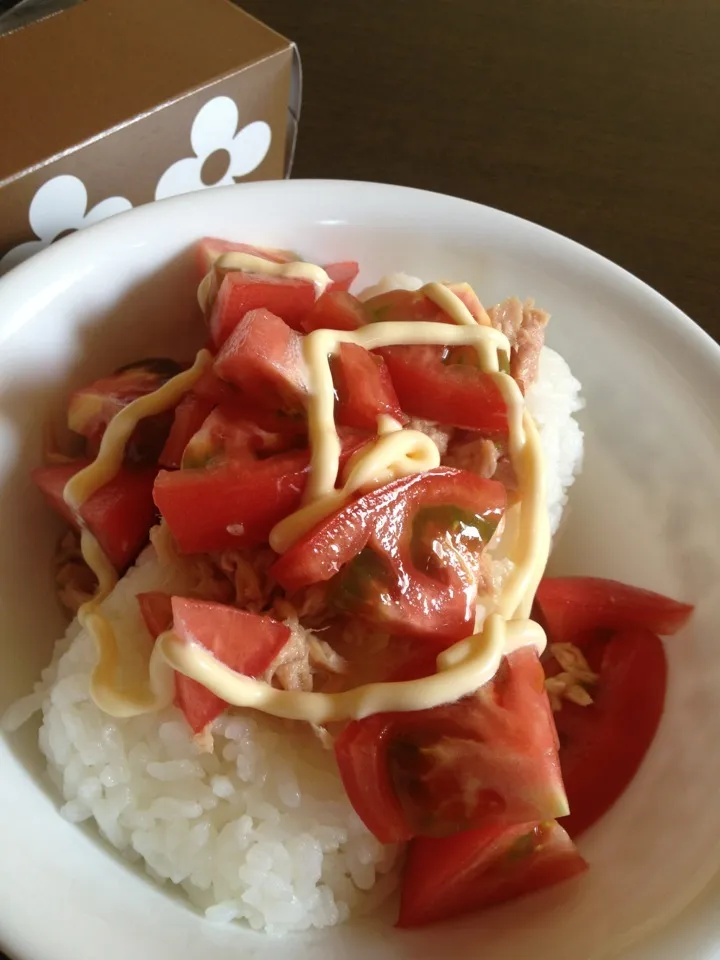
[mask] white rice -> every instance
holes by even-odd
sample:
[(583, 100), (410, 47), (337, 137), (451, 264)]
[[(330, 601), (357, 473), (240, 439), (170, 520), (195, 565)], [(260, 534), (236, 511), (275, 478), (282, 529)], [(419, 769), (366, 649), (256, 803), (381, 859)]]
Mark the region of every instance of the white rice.
[[(203, 752), (193, 740), (181, 714), (174, 706), (155, 714), (127, 719), (110, 718), (97, 707), (89, 694), (89, 678), (96, 659), (93, 640), (74, 623), (59, 646), (61, 654), (45, 673), (39, 691), (7, 712), (2, 725), (14, 729), (41, 704), (40, 746), (48, 762), (48, 772), (65, 801), (60, 813), (73, 823), (94, 819), (102, 835), (130, 861), (141, 861), (154, 880), (182, 885), (192, 903), (216, 922), (244, 919), (253, 928), (275, 934), (333, 925), (377, 905), (394, 888), (396, 848), (382, 846), (362, 824), (345, 796), (332, 753), (324, 749), (311, 731), (254, 713), (228, 714), (214, 723), (214, 753)], [(135, 594), (168, 586), (150, 547), (118, 585), (104, 610), (116, 627), (144, 629), (136, 621)], [(126, 619), (121, 624), (118, 611), (125, 610)]]
[(573, 415), (584, 407), (584, 401), (580, 394), (581, 384), (572, 374), (566, 361), (556, 352), (548, 347), (544, 347), (540, 356), (538, 379), (529, 390), (526, 399), (527, 408), (537, 424), (546, 463), (547, 498), (551, 529), (553, 534), (557, 531), (567, 500), (567, 492), (581, 468), (583, 453), (583, 432)]
[[(203, 752), (192, 737), (179, 711), (175, 707), (147, 716), (120, 720), (102, 714), (89, 695), (89, 679), (96, 658), (92, 639), (73, 622), (33, 695), (11, 708), (3, 719), (5, 729), (17, 729), (34, 711), (43, 710), (39, 744), (47, 760), (49, 774), (65, 800), (60, 813), (73, 823), (94, 819), (102, 835), (128, 860), (140, 862), (154, 879), (182, 886), (192, 903), (215, 923), (243, 919), (253, 928), (275, 934), (329, 926), (376, 906), (396, 885), (396, 849), (383, 847), (362, 824), (345, 796), (331, 752), (325, 751), (313, 733), (260, 714), (235, 712), (218, 719), (213, 726), (214, 753)], [(559, 354), (545, 347), (541, 356), (539, 381), (528, 393), (527, 404), (539, 426), (548, 468), (548, 501), (553, 532), (557, 529), (566, 499), (566, 491), (580, 466), (583, 440), (572, 414), (581, 408), (580, 386)], [(183, 584), (161, 569), (150, 547), (105, 603), (105, 612), (119, 633), (143, 630), (135, 594), (156, 589), (183, 592)]]

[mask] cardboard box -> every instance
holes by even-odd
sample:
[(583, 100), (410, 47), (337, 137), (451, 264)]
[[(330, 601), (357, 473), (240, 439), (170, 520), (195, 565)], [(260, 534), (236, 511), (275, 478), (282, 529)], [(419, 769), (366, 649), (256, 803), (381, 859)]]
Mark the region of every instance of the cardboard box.
[[(30, 0), (0, 20), (9, 29), (0, 39), (0, 274), (65, 234), (139, 204), (205, 187), (242, 181), (284, 178), (291, 169), (301, 100), (300, 62), (295, 46), (226, 0), (39, 0)], [(23, 9), (40, 20), (16, 27)]]

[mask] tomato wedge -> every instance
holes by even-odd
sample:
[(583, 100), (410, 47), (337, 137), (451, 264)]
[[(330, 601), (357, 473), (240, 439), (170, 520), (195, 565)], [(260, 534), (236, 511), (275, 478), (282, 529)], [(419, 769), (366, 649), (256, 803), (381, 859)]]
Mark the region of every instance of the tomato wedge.
[(408, 419), (402, 412), (384, 361), (379, 357), (374, 356), (362, 347), (352, 343), (341, 343), (337, 354), (332, 360), (331, 365), (337, 400), (335, 411), (336, 422), (348, 426), (376, 432), (379, 416), (387, 415), (405, 425)]
[(552, 821), (500, 827), (491, 826), (445, 838), (418, 838), (410, 843), (404, 871), (398, 927), (414, 927), (442, 921), (504, 902), (556, 884), (586, 871), (589, 867), (561, 826)]
[(441, 836), (491, 824), (512, 824), (564, 816), (568, 810), (556, 745), (555, 730), (543, 683), (544, 675), (534, 648), (524, 647), (506, 657), (495, 677), (474, 695), (434, 709), (414, 712), (377, 714), (348, 724), (335, 743), (335, 752), (344, 788), (358, 816), (382, 843), (401, 842), (418, 835)]
[(224, 277), (212, 307), (209, 323), (211, 335), (215, 346), (220, 348), (250, 310), (263, 309), (281, 318), (293, 329), (299, 330), (302, 318), (309, 312), (315, 302), (316, 295), (314, 284), (308, 280), (289, 277), (279, 277), (241, 272), (231, 272)]
[(280, 317), (265, 309), (256, 309), (247, 313), (224, 344), (215, 360), (214, 369), (218, 377), (233, 384), (256, 402), (272, 408), (302, 411), (307, 389), (302, 348), (302, 336), (289, 327)]
[(610, 630), (640, 627), (662, 636), (673, 634), (685, 626), (694, 609), (692, 605), (679, 602), (654, 592), (607, 579), (592, 577), (543, 578), (538, 589), (535, 600), (537, 616), (553, 642), (575, 642), (585, 631)]
[(656, 635), (642, 628), (632, 628), (617, 633), (606, 643), (594, 644), (585, 651), (592, 668), (599, 676), (599, 682), (592, 688), (593, 703), (583, 707), (564, 700), (555, 717), (560, 743), (560, 758), (571, 814), (563, 820), (563, 827), (575, 838), (598, 820), (618, 799), (632, 780), (653, 740), (663, 712), (667, 680), (667, 665), (663, 644)]
[(384, 348), (378, 352), (384, 357), (402, 409), (410, 415), (465, 429), (480, 431), (487, 437), (506, 438), (508, 434), (507, 409), (505, 401), (494, 375), (482, 371), (474, 365), (443, 362), (448, 352), (442, 347), (424, 346), (399, 346)]
[(371, 318), (363, 303), (351, 294), (343, 291), (329, 290), (322, 294), (318, 299), (311, 310), (302, 318), (302, 327), (305, 332), (309, 333), (317, 329), (329, 329), (341, 331), (353, 331), (369, 322)]
[[(123, 571), (137, 556), (147, 540), (149, 531), (155, 520), (155, 510), (152, 493), (156, 469), (151, 467), (137, 468), (122, 467), (115, 478), (89, 498), (80, 510), (80, 515), (90, 531), (96, 538), (105, 554), (118, 571)], [(32, 478), (52, 508), (73, 526), (77, 526), (73, 515), (63, 499), (63, 492), (67, 481), (91, 462), (85, 460), (61, 465), (38, 468), (31, 473)]]
[(395, 633), (421, 637), (444, 646), (467, 635), (474, 620), (481, 553), (494, 531), (505, 509), (505, 491), (502, 485), (461, 470), (444, 467), (398, 480), (356, 499), (330, 516), (292, 546), (271, 568), (276, 580), (290, 592), (333, 578), (342, 569), (342, 575), (335, 581), (331, 599), (350, 613), (378, 622)]

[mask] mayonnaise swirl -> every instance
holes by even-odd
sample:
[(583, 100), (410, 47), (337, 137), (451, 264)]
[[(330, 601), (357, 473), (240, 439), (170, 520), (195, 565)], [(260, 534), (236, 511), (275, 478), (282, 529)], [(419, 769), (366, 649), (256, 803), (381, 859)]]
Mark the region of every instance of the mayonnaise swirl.
[[(533, 597), (549, 555), (550, 537), (546, 503), (544, 463), (536, 426), (524, 407), (524, 398), (515, 380), (500, 371), (499, 351), (510, 353), (508, 338), (491, 326), (484, 310), (478, 322), (460, 297), (445, 284), (430, 283), (421, 290), (448, 315), (454, 324), (434, 322), (378, 322), (353, 331), (316, 330), (304, 338), (304, 357), (308, 378), (307, 416), (311, 453), (310, 474), (302, 507), (275, 526), (270, 537), (271, 546), (281, 554), (315, 524), (348, 501), (354, 493), (368, 491), (399, 478), (432, 469), (440, 464), (440, 453), (432, 440), (420, 431), (404, 428), (388, 416), (378, 417), (377, 438), (350, 458), (339, 487), (340, 443), (334, 419), (334, 386), (329, 362), (342, 343), (354, 343), (368, 350), (401, 344), (470, 345), (477, 351), (480, 368), (494, 376), (506, 402), (509, 434), (509, 453), (519, 485), (507, 551), (514, 564), (498, 598), (480, 598), (491, 611), (476, 634), (450, 647), (438, 657), (435, 675), (411, 681), (372, 683), (339, 693), (285, 691), (235, 672), (198, 644), (181, 641), (171, 630), (161, 636), (139, 670), (128, 670), (111, 625), (97, 609), (116, 583), (116, 573), (79, 515), (84, 502), (120, 470), (125, 446), (139, 420), (173, 407), (213, 360), (210, 354), (201, 350), (192, 368), (167, 382), (161, 389), (128, 405), (108, 424), (97, 459), (68, 482), (64, 494), (82, 531), (81, 544), (85, 560), (98, 577), (98, 594), (78, 613), (81, 622), (95, 638), (99, 659), (92, 678), (92, 695), (100, 707), (114, 716), (130, 716), (158, 709), (171, 701), (175, 669), (199, 682), (230, 704), (262, 710), (275, 716), (318, 723), (364, 717), (379, 711), (409, 711), (425, 709), (458, 699), (492, 679), (503, 656), (528, 643), (543, 651), (546, 637), (539, 625), (528, 619)], [(312, 281), (319, 296), (331, 282), (323, 268), (303, 262), (276, 263), (245, 253), (222, 254), (198, 287), (199, 304), (207, 309), (223, 275), (235, 271), (298, 277)]]

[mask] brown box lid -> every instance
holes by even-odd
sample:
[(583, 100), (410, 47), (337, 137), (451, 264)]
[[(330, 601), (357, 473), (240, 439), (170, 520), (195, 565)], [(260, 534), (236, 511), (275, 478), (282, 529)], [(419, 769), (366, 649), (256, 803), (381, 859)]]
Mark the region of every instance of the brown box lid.
[(227, 0), (81, 0), (70, 7), (0, 36), (0, 128), (3, 132), (0, 154), (0, 258), (12, 246), (12, 254), (0, 260), (0, 272), (65, 232), (141, 203), (216, 184), (287, 176), (291, 165), (301, 98), (300, 64), (295, 46)]

